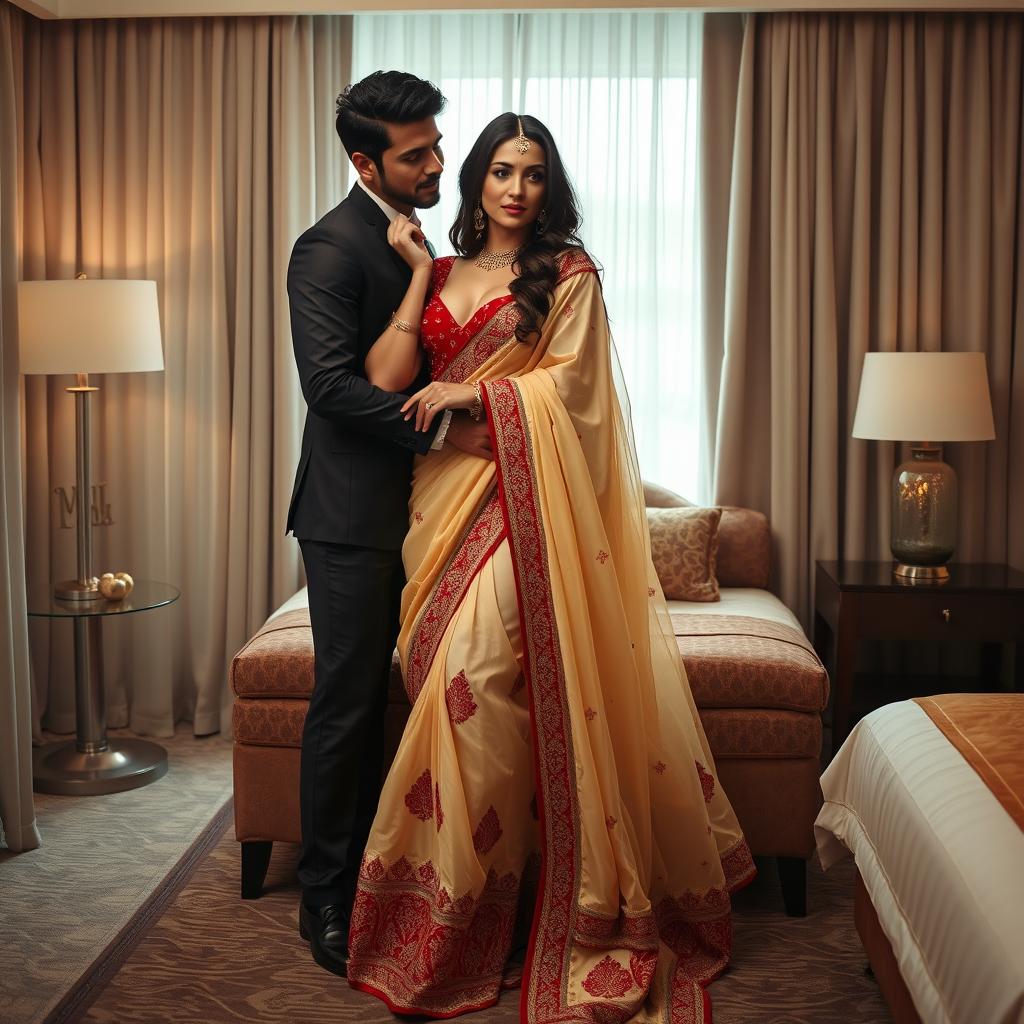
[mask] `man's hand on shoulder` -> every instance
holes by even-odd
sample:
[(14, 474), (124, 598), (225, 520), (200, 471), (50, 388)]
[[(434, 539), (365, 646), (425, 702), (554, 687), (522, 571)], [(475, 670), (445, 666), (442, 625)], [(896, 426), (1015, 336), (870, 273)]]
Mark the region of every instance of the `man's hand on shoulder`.
[(493, 460), (489, 427), (485, 421), (476, 422), (465, 413), (454, 413), (445, 438), (445, 444), (449, 444), (462, 451), (489, 460)]

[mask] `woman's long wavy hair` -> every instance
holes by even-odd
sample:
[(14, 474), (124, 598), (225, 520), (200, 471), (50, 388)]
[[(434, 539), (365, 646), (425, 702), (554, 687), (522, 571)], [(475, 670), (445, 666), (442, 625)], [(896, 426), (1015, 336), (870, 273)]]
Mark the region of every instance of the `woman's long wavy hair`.
[(546, 225), (542, 233), (535, 228), (517, 258), (518, 276), (510, 286), (521, 318), (515, 332), (518, 341), (527, 342), (535, 339), (551, 307), (551, 298), (558, 276), (557, 256), (569, 248), (583, 249), (578, 234), (580, 222), (577, 199), (552, 136), (546, 126), (534, 117), (507, 112), (495, 117), (482, 131), (462, 165), (459, 176), (460, 206), (448, 236), (458, 256), (472, 259), (479, 255), (485, 244), (487, 232), (478, 234), (473, 223), (475, 207), (482, 194), (484, 181), (496, 149), (503, 143), (518, 136), (520, 121), (524, 135), (541, 147), (547, 159), (545, 203)]

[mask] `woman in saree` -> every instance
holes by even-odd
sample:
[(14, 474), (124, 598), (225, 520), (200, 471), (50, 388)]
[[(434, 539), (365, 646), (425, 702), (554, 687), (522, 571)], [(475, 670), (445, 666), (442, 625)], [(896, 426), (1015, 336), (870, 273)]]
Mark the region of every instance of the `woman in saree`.
[[(366, 360), (369, 379), (396, 391), (409, 385), (423, 357), (430, 360), (432, 383), (406, 403), (421, 428), (448, 409), (487, 416), (493, 459), (445, 448), (417, 460), (413, 482), (399, 651), (412, 711), (385, 785), (362, 864), (349, 937), (349, 984), (382, 998), (393, 1011), (446, 1018), (494, 1004), (502, 988), (521, 983), (521, 1020), (534, 1024), (563, 1021), (703, 1022), (711, 1018), (704, 987), (726, 967), (731, 944), (730, 893), (754, 876), (750, 854), (716, 773), (689, 689), (650, 555), (642, 488), (629, 432), (616, 396), (608, 323), (596, 268), (579, 243), (576, 201), (549, 131), (533, 117), (502, 114), (483, 130), (460, 172), (461, 207), (450, 237), (459, 257), (429, 261), (419, 229), (401, 219), (392, 226), (392, 243), (415, 270), (432, 275), (421, 325), (398, 323)], [(520, 978), (509, 955), (529, 933)]]

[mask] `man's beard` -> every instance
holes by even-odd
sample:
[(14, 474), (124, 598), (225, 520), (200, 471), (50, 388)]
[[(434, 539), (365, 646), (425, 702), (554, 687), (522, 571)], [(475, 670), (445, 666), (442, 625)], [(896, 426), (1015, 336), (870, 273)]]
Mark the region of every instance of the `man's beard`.
[(412, 193), (400, 193), (393, 191), (384, 173), (380, 171), (380, 179), (382, 188), (390, 198), (396, 200), (401, 204), (407, 205), (420, 209), (426, 209), (434, 207), (440, 201), (440, 193), (439, 188), (431, 190), (431, 186), (439, 184), (440, 175), (420, 183)]

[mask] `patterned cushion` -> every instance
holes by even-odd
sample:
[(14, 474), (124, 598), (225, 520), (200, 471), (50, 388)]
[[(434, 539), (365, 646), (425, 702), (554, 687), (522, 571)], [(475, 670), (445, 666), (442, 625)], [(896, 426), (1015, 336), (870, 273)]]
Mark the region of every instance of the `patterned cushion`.
[(722, 507), (722, 515), (718, 532), (718, 554), (716, 566), (716, 575), (720, 587), (742, 587), (768, 589), (771, 563), (771, 533), (767, 518), (763, 513), (750, 509), (729, 507)]
[(719, 600), (719, 588), (715, 573), (718, 544), (718, 532), (721, 510), (717, 508), (680, 507), (676, 508), (647, 508), (647, 516), (651, 539), (652, 558), (666, 597), (670, 599), (704, 602)]

